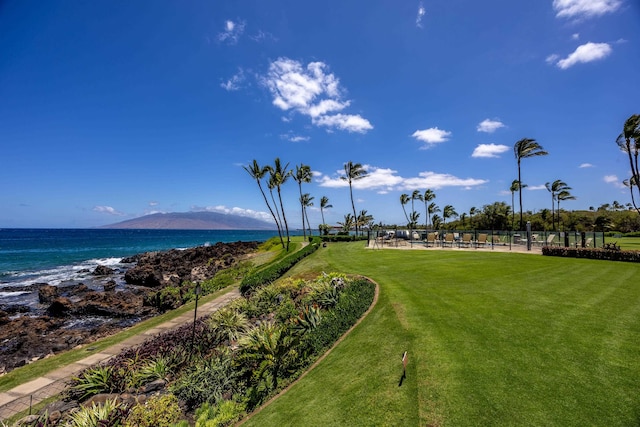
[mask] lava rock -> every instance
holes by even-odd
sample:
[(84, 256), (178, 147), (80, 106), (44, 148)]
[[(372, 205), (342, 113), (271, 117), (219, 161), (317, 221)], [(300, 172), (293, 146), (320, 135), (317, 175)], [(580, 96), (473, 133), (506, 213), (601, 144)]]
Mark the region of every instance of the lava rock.
[(98, 276), (103, 276), (112, 275), (115, 271), (115, 270), (109, 267), (102, 265), (98, 265), (92, 273), (93, 275)]

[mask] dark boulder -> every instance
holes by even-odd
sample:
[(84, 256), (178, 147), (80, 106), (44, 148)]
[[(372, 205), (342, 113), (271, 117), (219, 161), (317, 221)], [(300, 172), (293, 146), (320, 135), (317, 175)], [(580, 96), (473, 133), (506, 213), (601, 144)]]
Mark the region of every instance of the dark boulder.
[(68, 298), (63, 297), (59, 297), (53, 300), (47, 309), (47, 315), (54, 317), (63, 317), (69, 314), (72, 310), (73, 306), (71, 302)]
[(105, 276), (114, 274), (115, 270), (109, 267), (102, 265), (98, 265), (92, 273), (93, 275), (100, 276)]
[(41, 284), (38, 289), (38, 296), (40, 304), (45, 304), (50, 303), (59, 296), (59, 290), (57, 287), (46, 284)]
[(110, 280), (106, 283), (105, 283), (103, 288), (105, 292), (111, 292), (115, 291), (116, 286), (116, 282), (114, 280)]

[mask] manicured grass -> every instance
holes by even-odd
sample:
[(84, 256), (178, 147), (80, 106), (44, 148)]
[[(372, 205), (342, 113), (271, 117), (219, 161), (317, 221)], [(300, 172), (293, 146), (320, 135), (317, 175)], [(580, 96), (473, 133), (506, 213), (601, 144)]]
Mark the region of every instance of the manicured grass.
[[(636, 284), (640, 266), (629, 263), (569, 259), (483, 250), (433, 251), (365, 250), (361, 242), (329, 245), (301, 262), (290, 274), (329, 271), (340, 271), (368, 275), (382, 286), (379, 302), (370, 315), (314, 370), (287, 393), (250, 420), (247, 425), (405, 425), (468, 426), (541, 425), (573, 426), (596, 425), (617, 426), (638, 425), (640, 403), (637, 399), (640, 374), (640, 289)], [(406, 379), (400, 387), (402, 351), (410, 352)]]
[(621, 247), (622, 250), (640, 250), (640, 238), (636, 237), (622, 237), (618, 238), (608, 237), (605, 242), (614, 242)]

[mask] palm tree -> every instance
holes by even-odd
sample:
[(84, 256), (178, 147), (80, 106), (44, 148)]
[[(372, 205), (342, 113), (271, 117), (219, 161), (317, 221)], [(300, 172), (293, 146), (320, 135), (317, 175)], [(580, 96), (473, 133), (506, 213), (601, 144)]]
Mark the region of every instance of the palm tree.
[(464, 211), (460, 216), (461, 224), (463, 229), (465, 229), (466, 223), (467, 214)]
[(320, 201), (320, 207), (322, 219), (322, 223), (325, 224), (326, 224), (324, 217), (324, 212), (323, 214), (324, 209), (332, 208), (333, 207), (330, 203), (329, 205), (329, 201), (328, 197), (324, 196), (323, 195)]
[(309, 230), (309, 234), (311, 238), (311, 229), (310, 222), (308, 218), (308, 216), (307, 207), (311, 207), (315, 205), (312, 201), (315, 199), (308, 193), (306, 193), (302, 195), (301, 200), (301, 204), (303, 208), (304, 214), (306, 218), (306, 224)]
[(515, 215), (514, 202), (514, 195), (516, 191), (519, 191), (520, 187), (520, 182), (517, 180), (513, 180), (511, 186), (510, 185), (510, 190), (512, 197), (512, 222), (511, 227), (513, 230), (514, 226)]
[(449, 218), (455, 217), (458, 215), (455, 209), (452, 205), (446, 205), (443, 210), (443, 225), (446, 225), (446, 219)]
[(637, 185), (634, 177), (631, 177), (631, 178), (623, 180), (623, 185), (624, 185), (630, 189), (631, 196), (632, 202), (631, 206), (629, 206), (629, 210), (633, 209), (631, 208), (636, 208), (635, 195), (634, 197), (633, 186)]
[[(552, 199), (552, 229), (555, 229), (554, 199), (555, 201), (558, 194), (563, 191), (567, 191), (572, 189), (566, 183), (558, 179), (551, 184), (547, 182), (545, 186), (549, 192), (550, 191)], [(558, 227), (560, 220), (558, 211), (558, 213)]]
[(430, 218), (428, 206), (429, 203), (436, 198), (435, 194), (431, 189), (427, 189), (422, 197), (425, 205), (425, 217), (427, 221), (425, 225), (425, 229), (428, 229), (429, 221), (430, 223)]
[(431, 219), (432, 221), (432, 225), (434, 230), (438, 230), (440, 228), (442, 219), (441, 219), (439, 215), (435, 214), (434, 214)]
[(560, 201), (571, 200), (575, 200), (576, 198), (568, 191), (572, 188), (568, 187), (567, 188), (562, 190), (556, 195), (557, 201), (558, 224), (559, 227), (560, 225)]
[(434, 214), (441, 211), (439, 207), (434, 203), (436, 202), (433, 202), (429, 204), (428, 209), (428, 214), (431, 215), (431, 219), (430, 219), (433, 229), (437, 229), (437, 227), (435, 225), (435, 221), (433, 218), (433, 214)]
[(520, 183), (519, 194), (520, 218), (520, 229), (523, 230), (523, 218), (522, 195), (521, 163), (521, 159), (538, 156), (548, 155), (548, 152), (544, 151), (543, 147), (534, 139), (524, 138), (515, 143), (514, 148), (514, 154), (517, 161), (518, 171), (518, 182)]
[[(618, 137), (616, 141), (621, 150), (627, 153), (631, 171), (631, 178), (629, 181), (629, 188), (633, 197), (634, 186), (640, 193), (640, 171), (638, 162), (638, 158), (640, 151), (640, 115), (636, 114), (629, 117), (625, 122), (623, 127), (623, 131)], [(640, 212), (640, 208), (635, 203), (635, 198), (632, 197), (634, 207), (639, 214)]]
[(310, 167), (307, 165), (302, 164), (296, 167), (295, 174), (292, 175), (294, 180), (298, 183), (300, 198), (302, 218), (303, 237), (303, 241), (306, 240), (306, 232), (305, 225), (306, 209), (303, 203), (302, 184), (305, 183), (310, 183), (312, 178), (312, 173)]
[(422, 201), (423, 199), (423, 197), (419, 190), (414, 190), (411, 196), (412, 208), (412, 213), (414, 213), (415, 212), (414, 203), (415, 200), (419, 200)]
[(252, 165), (248, 166), (242, 166), (254, 180), (255, 179), (266, 204), (276, 224), (278, 232), (279, 237), (283, 248), (285, 247), (283, 239), (281, 227), (280, 223), (267, 199), (266, 195), (261, 185), (261, 181), (269, 170), (270, 170), (270, 166), (260, 167), (258, 163), (254, 158)]
[(409, 195), (404, 193), (400, 195), (400, 201), (406, 220), (408, 224), (409, 222), (409, 218), (406, 211), (405, 206), (409, 201), (410, 199)]
[(343, 232), (347, 232), (348, 233), (354, 225), (355, 221), (355, 217), (351, 216), (353, 215), (349, 213), (344, 216), (344, 218), (343, 222), (338, 221), (338, 224), (341, 225), (342, 229)]
[(287, 240), (285, 248), (288, 252), (290, 240), (288, 225), (283, 205), (281, 192), (281, 188), (291, 175), (291, 171), (287, 169), (289, 164), (288, 163), (283, 167), (279, 158), (275, 158), (274, 166), (269, 171), (270, 175), (270, 179), (273, 185), (277, 190), (278, 195), (280, 204), (280, 209), (285, 227)]
[(470, 223), (470, 227), (473, 228), (473, 215), (474, 215), (479, 212), (478, 211), (476, 207), (471, 207), (469, 211)]
[[(367, 170), (359, 163), (354, 163), (350, 161), (344, 164), (345, 176), (340, 177), (341, 179), (347, 181), (349, 185), (351, 202), (352, 206), (353, 216), (356, 217), (356, 211), (354, 202), (353, 197), (352, 186), (352, 182), (366, 177), (368, 174)], [(358, 228), (356, 222), (356, 236), (358, 233)]]
[(356, 223), (362, 227), (362, 228), (367, 225), (368, 225), (373, 222), (373, 216), (367, 213), (367, 210), (361, 210), (357, 218)]

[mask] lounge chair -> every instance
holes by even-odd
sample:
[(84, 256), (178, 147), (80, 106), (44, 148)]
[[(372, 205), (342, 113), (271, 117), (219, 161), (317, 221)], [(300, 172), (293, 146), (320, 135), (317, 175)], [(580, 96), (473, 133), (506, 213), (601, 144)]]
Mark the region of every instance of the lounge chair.
[(442, 243), (442, 244), (444, 248), (447, 244), (448, 245), (451, 247), (453, 247), (454, 239), (454, 234), (452, 233), (447, 233), (443, 242)]
[(592, 247), (593, 242), (593, 238), (587, 238), (585, 242), (585, 247)]
[(545, 246), (552, 246), (554, 245), (555, 233), (552, 233), (548, 235), (546, 240), (545, 242)]
[(472, 235), (469, 233), (464, 233), (460, 245), (466, 247), (470, 247), (472, 243)]
[(426, 246), (429, 247), (431, 244), (431, 246), (435, 246), (436, 244), (436, 233), (434, 232), (427, 234)]
[(478, 235), (478, 238), (476, 242), (476, 247), (481, 247), (479, 246), (485, 247), (485, 246), (487, 243), (487, 239), (488, 235), (486, 233), (482, 233)]

